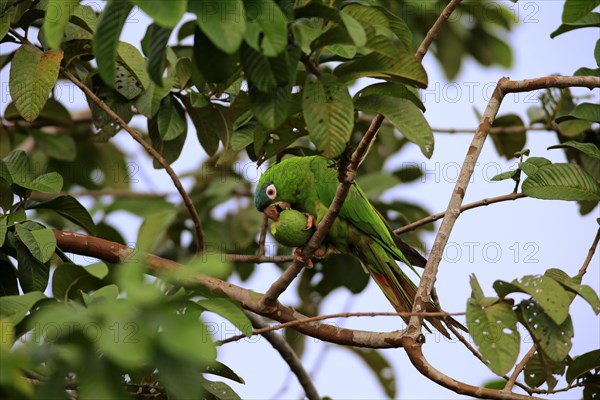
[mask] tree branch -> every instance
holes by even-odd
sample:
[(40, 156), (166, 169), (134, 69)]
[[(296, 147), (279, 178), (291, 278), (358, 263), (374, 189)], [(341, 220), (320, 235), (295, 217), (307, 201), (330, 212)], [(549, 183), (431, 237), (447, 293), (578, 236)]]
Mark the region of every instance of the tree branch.
[[(253, 331), (251, 335), (261, 335), (266, 332), (274, 331), (307, 323), (320, 321), (328, 319), (358, 317), (376, 317), (380, 316), (399, 317), (408, 317), (416, 315), (426, 317), (444, 317), (464, 315), (467, 313), (463, 312), (457, 312), (453, 313), (445, 312), (424, 312), (420, 313), (406, 312), (340, 312), (342, 313), (327, 314), (304, 318), (279, 324), (264, 327)], [(237, 341), (246, 338), (246, 335), (242, 334), (230, 337), (219, 342), (219, 345), (221, 345)]]
[(579, 275), (582, 276), (586, 273), (588, 267), (595, 252), (597, 247), (600, 240), (600, 227), (597, 232), (593, 242), (590, 248), (582, 266), (579, 271)]
[(356, 176), (356, 171), (362, 160), (366, 154), (384, 118), (382, 114), (377, 114), (352, 155), (350, 162), (346, 167), (345, 176), (338, 186), (334, 197), (330, 205), (326, 214), (318, 225), (316, 230), (307, 244), (302, 251), (300, 259), (296, 259), (271, 286), (266, 292), (260, 302), (265, 306), (272, 306), (280, 295), (286, 290), (289, 285), (301, 271), (304, 266), (321, 244), (325, 238), (342, 207)]
[[(507, 78), (500, 79), (484, 112), (482, 120), (467, 152), (457, 181), (449, 202), (443, 221), (433, 244), (432, 250), (420, 282), (416, 295), (413, 311), (418, 312), (424, 310), (434, 283), (443, 252), (455, 223), (460, 214), (462, 202), (476, 163), (495, 117), (506, 94), (514, 92), (523, 92), (552, 87), (586, 87), (590, 88), (600, 87), (600, 78), (580, 76), (569, 77), (561, 76), (550, 76), (540, 78), (517, 81), (512, 81)], [(409, 326), (409, 331), (414, 335), (420, 335), (422, 324), (422, 317), (412, 317)]]
[(451, 0), (447, 6), (444, 9), (434, 24), (429, 30), (424, 39), (420, 45), (415, 55), (418, 60), (422, 61), (430, 46), (433, 41), (437, 36), (442, 27), (448, 19), (461, 0)]
[(434, 382), (458, 394), (462, 394), (477, 398), (501, 399), (516, 400), (534, 400), (539, 398), (528, 395), (524, 395), (492, 389), (470, 385), (459, 381), (449, 377), (436, 369), (428, 363), (422, 351), (422, 343), (415, 341), (411, 336), (405, 336), (403, 342), (403, 347), (407, 354), (411, 362), (419, 372)]
[(265, 244), (266, 238), (269, 219), (265, 214), (263, 217), (263, 219), (260, 233), (259, 237), (258, 246), (257, 256), (264, 256), (265, 254)]
[[(509, 126), (505, 127), (490, 127), (490, 134), (511, 134), (520, 133), (526, 131), (553, 131), (552, 127), (544, 126)], [(472, 134), (476, 133), (477, 129), (459, 128), (432, 128), (433, 133), (444, 133), (451, 134), (468, 133)]]
[(181, 196), (195, 227), (196, 236), (198, 251), (200, 252), (204, 250), (204, 235), (199, 215), (196, 210), (190, 197), (183, 187), (178, 177), (170, 165), (162, 155), (158, 152), (148, 143), (116, 113), (97, 96), (84, 84), (75, 76), (63, 67), (61, 67), (61, 71), (62, 75), (72, 82), (80, 89), (95, 103), (105, 112), (123, 129), (137, 142), (141, 145), (148, 154), (156, 160), (165, 170), (171, 179), (174, 185)]
[[(150, 254), (140, 255), (133, 249), (118, 243), (94, 237), (76, 233), (53, 230), (57, 241), (57, 247), (66, 252), (98, 258), (111, 263), (123, 263), (122, 268), (134, 257), (144, 257), (147, 267), (152, 274), (158, 275), (166, 271), (184, 268), (181, 264)], [(260, 301), (261, 294), (209, 276), (198, 275), (192, 281), (182, 282), (182, 285), (200, 285), (216, 295), (226, 297), (241, 304), (242, 308), (283, 323), (291, 321), (304, 320), (308, 317), (276, 301), (272, 307), (264, 307)], [(373, 348), (396, 348), (401, 346), (400, 340), (403, 331), (385, 332), (374, 332), (341, 328), (331, 325), (314, 322), (298, 324), (295, 329), (304, 334), (328, 342), (344, 345)]]
[(525, 366), (530, 359), (536, 352), (536, 347), (532, 346), (519, 363), (516, 365), (514, 370), (504, 387), (503, 391), (507, 392), (511, 392), (513, 387), (514, 386), (519, 375), (523, 370)]
[[(319, 400), (321, 399), (308, 373), (304, 368), (301, 361), (291, 347), (283, 337), (284, 336), (271, 331), (266, 331), (261, 334), (272, 346), (275, 350), (277, 350), (283, 359), (288, 365), (290, 369), (296, 376), (306, 395), (309, 400)], [(260, 329), (267, 327), (261, 317), (251, 312), (245, 312), (255, 328)]]
[[(481, 200), (464, 205), (460, 207), (460, 212), (483, 206), (487, 206), (495, 203), (514, 200), (521, 198), (528, 197), (521, 193), (510, 193), (510, 194), (489, 198), (485, 198)], [(411, 223), (395, 230), (394, 233), (398, 235), (414, 230), (423, 225), (433, 222), (442, 218), (445, 216), (446, 212), (439, 212)]]

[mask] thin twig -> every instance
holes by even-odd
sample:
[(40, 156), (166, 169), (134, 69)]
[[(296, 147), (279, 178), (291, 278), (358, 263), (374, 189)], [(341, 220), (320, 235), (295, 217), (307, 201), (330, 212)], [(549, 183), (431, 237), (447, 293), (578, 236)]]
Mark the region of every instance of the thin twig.
[(433, 25), (429, 30), (424, 39), (420, 45), (416, 53), (415, 57), (421, 62), (433, 41), (437, 36), (439, 32), (442, 27), (446, 22), (454, 10), (462, 0), (451, 0), (447, 6), (444, 9)]
[(260, 256), (264, 256), (265, 254), (265, 246), (267, 231), (269, 220), (266, 214), (265, 216), (264, 214), (258, 243), (258, 248), (257, 255)]
[(281, 263), (290, 262), (294, 260), (294, 256), (292, 255), (272, 256), (268, 256), (236, 254), (224, 254), (225, 259), (232, 262), (237, 263), (274, 263), (278, 264)]
[[(321, 399), (314, 385), (310, 376), (303, 366), (302, 362), (291, 347), (283, 337), (284, 336), (271, 331), (266, 331), (260, 334), (271, 344), (274, 349), (278, 351), (282, 358), (288, 365), (290, 369), (296, 376), (306, 395), (309, 400), (317, 400)], [(255, 329), (262, 329), (267, 327), (261, 317), (251, 312), (245, 312)]]
[(300, 259), (296, 259), (269, 288), (261, 300), (261, 303), (266, 307), (271, 307), (277, 299), (287, 288), (303, 268), (307, 261), (319, 247), (325, 238), (342, 207), (356, 176), (356, 171), (369, 148), (384, 118), (381, 114), (377, 114), (352, 155), (349, 163), (346, 168), (346, 174), (343, 180), (338, 186), (334, 197), (325, 215), (318, 225), (316, 231), (302, 251)]
[(300, 61), (304, 64), (308, 71), (309, 71), (316, 76), (320, 76), (321, 75), (321, 71), (319, 70), (318, 66), (315, 65), (310, 58), (310, 56), (304, 52), (301, 52), (300, 57)]
[(600, 227), (597, 232), (593, 242), (590, 248), (582, 266), (579, 271), (579, 275), (582, 276), (585, 274), (598, 245), (598, 244), (600, 240)]
[(204, 250), (204, 235), (200, 218), (189, 195), (183, 187), (177, 175), (166, 159), (148, 143), (116, 113), (105, 103), (93, 93), (91, 89), (84, 84), (76, 77), (62, 66), (61, 71), (62, 75), (75, 84), (79, 88), (95, 103), (105, 112), (123, 129), (137, 142), (144, 148), (148, 154), (156, 160), (166, 171), (183, 200), (184, 204), (187, 209), (194, 224), (196, 235), (198, 251), (200, 252)]
[[(552, 127), (542, 126), (510, 126), (506, 127), (490, 127), (490, 134), (510, 134), (521, 133), (527, 131), (553, 131)], [(464, 133), (473, 134), (477, 132), (477, 129), (459, 128), (432, 128), (433, 133), (438, 133), (459, 134)]]
[(504, 386), (503, 391), (510, 392), (512, 391), (512, 389), (516, 382), (516, 380), (525, 367), (527, 363), (536, 352), (536, 347), (532, 346), (519, 363), (515, 367), (513, 372)]
[[(419, 313), (409, 312), (341, 312), (343, 313), (338, 313), (314, 316), (265, 327), (260, 329), (256, 329), (252, 332), (252, 336), (262, 334), (266, 332), (274, 331), (303, 324), (336, 318), (365, 317), (399, 317), (397, 316), (404, 317), (419, 316), (426, 317), (445, 317), (466, 315), (466, 312), (456, 312), (452, 313), (446, 312), (423, 312)], [(242, 334), (240, 335), (233, 336), (219, 342), (219, 345), (225, 344), (243, 339), (248, 336)]]
[[(501, 202), (515, 200), (521, 198), (528, 197), (521, 193), (510, 193), (510, 194), (489, 198), (487, 198), (461, 206), (459, 211), (461, 212), (475, 208)], [(434, 214), (411, 223), (395, 230), (394, 233), (398, 235), (414, 230), (419, 227), (443, 218), (446, 213), (445, 211)]]

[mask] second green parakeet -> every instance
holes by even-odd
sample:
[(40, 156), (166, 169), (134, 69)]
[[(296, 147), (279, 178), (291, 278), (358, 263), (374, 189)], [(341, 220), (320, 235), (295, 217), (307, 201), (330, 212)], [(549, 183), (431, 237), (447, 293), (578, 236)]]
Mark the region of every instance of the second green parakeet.
[[(370, 203), (363, 192), (357, 184), (353, 184), (342, 208), (323, 243), (330, 249), (357, 256), (391, 303), (398, 312), (411, 312), (417, 287), (399, 267), (395, 260), (401, 261), (414, 271), (410, 261), (419, 266), (424, 266), (425, 259), (394, 235), (385, 221)], [(337, 170), (332, 161), (320, 156), (292, 157), (272, 166), (261, 177), (257, 186), (254, 198), (255, 207), (275, 221), (279, 220), (281, 213), (290, 208), (314, 216), (317, 223), (321, 221), (333, 199), (338, 185)], [(445, 336), (450, 336), (439, 318), (427, 318), (429, 322)], [(428, 303), (426, 311), (438, 311), (437, 307), (432, 303)], [(458, 322), (446, 317), (445, 322), (457, 326), (461, 326)]]

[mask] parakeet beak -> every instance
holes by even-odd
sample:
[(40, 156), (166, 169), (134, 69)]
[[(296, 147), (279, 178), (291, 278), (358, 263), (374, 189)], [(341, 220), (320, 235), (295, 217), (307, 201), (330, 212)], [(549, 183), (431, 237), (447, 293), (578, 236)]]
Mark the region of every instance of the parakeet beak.
[(272, 204), (267, 207), (263, 212), (267, 217), (274, 221), (278, 221), (279, 219), (279, 214), (284, 210), (290, 209), (291, 208), (291, 204), (289, 203), (280, 201)]

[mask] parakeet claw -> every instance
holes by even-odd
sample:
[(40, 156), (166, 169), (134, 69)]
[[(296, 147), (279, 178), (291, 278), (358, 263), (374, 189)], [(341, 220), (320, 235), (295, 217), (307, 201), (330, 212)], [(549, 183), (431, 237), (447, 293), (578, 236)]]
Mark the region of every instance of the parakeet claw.
[(309, 230), (313, 228), (315, 226), (315, 222), (316, 220), (314, 216), (308, 213), (304, 212), (303, 214), (307, 217), (307, 221), (306, 225), (305, 230)]
[[(302, 252), (304, 248), (302, 247), (297, 247), (295, 251), (294, 252), (294, 258), (299, 261), (303, 261)], [(311, 259), (308, 259), (306, 263), (306, 267), (309, 268), (313, 268), (313, 263)]]

